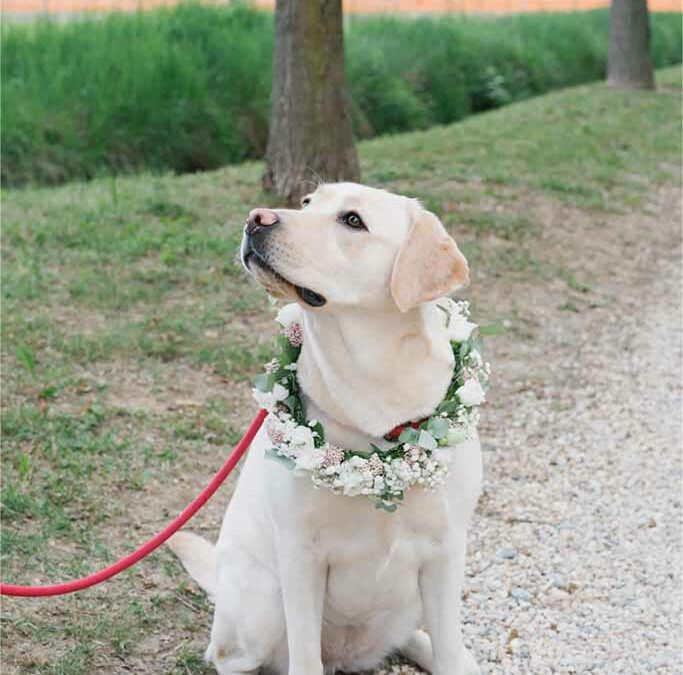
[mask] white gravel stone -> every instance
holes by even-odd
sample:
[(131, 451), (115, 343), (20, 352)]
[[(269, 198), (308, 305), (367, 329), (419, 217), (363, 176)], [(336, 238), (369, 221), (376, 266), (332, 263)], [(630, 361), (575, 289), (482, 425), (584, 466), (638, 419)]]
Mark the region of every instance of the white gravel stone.
[[(463, 613), (465, 638), (484, 672), (493, 675), (608, 675), (682, 675), (682, 469), (681, 322), (680, 193), (659, 195), (651, 218), (638, 213), (608, 219), (610, 232), (601, 232), (597, 240), (585, 229), (584, 266), (593, 283), (594, 306), (577, 313), (555, 311), (560, 302), (549, 289), (529, 285), (508, 335), (487, 339), (487, 355), (494, 367), (491, 390), (479, 432), (484, 444), (485, 488), (470, 533)], [(524, 339), (514, 328), (526, 324), (534, 326), (535, 339)], [(566, 227), (573, 211), (567, 210), (554, 226)], [(414, 669), (381, 673), (418, 673)]]
[(496, 550), (495, 556), (497, 560), (511, 560), (517, 557), (517, 553), (515, 549), (507, 547), (502, 547)]

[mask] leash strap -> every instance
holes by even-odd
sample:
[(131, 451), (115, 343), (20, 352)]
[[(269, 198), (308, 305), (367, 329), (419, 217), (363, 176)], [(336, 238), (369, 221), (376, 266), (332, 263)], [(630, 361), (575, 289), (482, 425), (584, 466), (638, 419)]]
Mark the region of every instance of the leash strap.
[(251, 444), (256, 434), (262, 425), (268, 413), (262, 409), (256, 416), (242, 438), (226, 461), (209, 483), (202, 491), (180, 514), (177, 518), (139, 548), (106, 568), (82, 578), (59, 584), (38, 586), (25, 586), (6, 584), (0, 584), (0, 595), (31, 597), (41, 597), (63, 595), (85, 589), (103, 582), (129, 568), (150, 554), (187, 523), (206, 503), (232, 472)]

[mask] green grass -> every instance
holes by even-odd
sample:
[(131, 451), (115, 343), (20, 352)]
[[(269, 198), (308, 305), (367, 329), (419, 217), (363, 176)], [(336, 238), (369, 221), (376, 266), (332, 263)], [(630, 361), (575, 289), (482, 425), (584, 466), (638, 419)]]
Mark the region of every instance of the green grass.
[[(50, 184), (142, 169), (190, 172), (263, 156), (267, 142), (273, 33), (272, 16), (240, 5), (225, 8), (186, 4), (172, 9), (136, 14), (116, 14), (103, 19), (63, 23), (40, 21), (27, 25), (2, 26), (2, 180), (6, 187), (34, 182)], [(556, 88), (602, 79), (606, 68), (607, 11), (583, 13), (485, 17), (449, 16), (430, 18), (354, 17), (346, 20), (346, 56), (356, 136), (363, 138), (445, 124)], [(681, 62), (681, 14), (656, 14), (652, 16), (654, 62), (659, 66)], [(165, 212), (158, 217), (179, 215)]]
[[(249, 282), (235, 260), (244, 216), (252, 206), (269, 202), (260, 191), (261, 164), (249, 163), (206, 174), (107, 178), (57, 187), (3, 191), (2, 273), (2, 576), (16, 583), (64, 579), (95, 570), (127, 551), (164, 525), (207, 480), (249, 419), (248, 380), (268, 357), (274, 327), (264, 294)], [(416, 196), (441, 215), (469, 257), (476, 279), (469, 295), (481, 324), (498, 324), (511, 317), (516, 341), (533, 339), (533, 327), (525, 324), (512, 300), (534, 284), (559, 284), (557, 308), (565, 317), (595, 301), (591, 271), (582, 267), (572, 248), (546, 245), (549, 234), (562, 238), (529, 204), (541, 202), (550, 210), (576, 209), (597, 222), (613, 213), (639, 209), (660, 184), (679, 181), (681, 68), (659, 72), (660, 90), (654, 93), (613, 91), (599, 85), (579, 87), (516, 104), (445, 127), (364, 142), (359, 147), (365, 182)], [(208, 630), (209, 612), (205, 601), (185, 586), (187, 577), (163, 551), (105, 587), (38, 607), (20, 600), (3, 602), (3, 658), (21, 673), (82, 675), (114, 671), (111, 663), (124, 663), (136, 672), (208, 674), (199, 657)], [(501, 287), (505, 300), (492, 305), (495, 287)], [(216, 524), (226, 496), (222, 494), (211, 522)], [(15, 643), (31, 646), (23, 653), (11, 647)], [(153, 641), (168, 634), (171, 643)]]

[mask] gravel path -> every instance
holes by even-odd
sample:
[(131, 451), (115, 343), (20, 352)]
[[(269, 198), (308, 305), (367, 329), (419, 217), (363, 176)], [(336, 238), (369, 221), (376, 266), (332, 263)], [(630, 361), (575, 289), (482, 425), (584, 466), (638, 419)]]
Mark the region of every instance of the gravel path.
[[(465, 633), (485, 674), (508, 675), (590, 673), (610, 675), (678, 674), (683, 672), (681, 644), (682, 585), (681, 498), (681, 414), (682, 306), (680, 192), (668, 189), (659, 194), (649, 216), (627, 216), (611, 219), (620, 246), (594, 246), (586, 239), (587, 264), (600, 267), (603, 275), (592, 293), (598, 299), (590, 309), (558, 319), (550, 286), (529, 297), (538, 337), (522, 347), (509, 335), (492, 348), (496, 391), (482, 429), (486, 468), (485, 489), (472, 530), (464, 613)], [(417, 673), (412, 667), (396, 664), (381, 673)]]

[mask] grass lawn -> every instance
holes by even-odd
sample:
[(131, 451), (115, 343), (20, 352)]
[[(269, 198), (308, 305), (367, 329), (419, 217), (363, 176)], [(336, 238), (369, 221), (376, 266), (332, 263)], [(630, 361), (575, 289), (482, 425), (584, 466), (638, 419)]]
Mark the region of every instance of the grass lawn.
[[(256, 409), (249, 399), (249, 379), (269, 357), (274, 325), (265, 295), (249, 282), (235, 259), (245, 215), (252, 206), (273, 202), (260, 192), (261, 163), (251, 163), (215, 172), (178, 177), (149, 175), (3, 193), (2, 418), (2, 577), (14, 583), (54, 582), (99, 569), (157, 531), (207, 482)], [(579, 87), (520, 103), (448, 126), (360, 144), (364, 182), (418, 197), (441, 216), (468, 255), (473, 271), (471, 297), (477, 322), (502, 324), (519, 344), (535, 337), (520, 315), (514, 294), (532, 286), (560, 283), (565, 311), (582, 311), (595, 271), (582, 265), (571, 249), (555, 243), (564, 233), (548, 232), (542, 209), (572, 208), (598, 224), (610, 214), (646, 208), (647, 194), (658, 186), (679, 181), (681, 67), (660, 71), (656, 93), (611, 91), (602, 86)], [(165, 550), (105, 586), (57, 601), (5, 600), (3, 604), (3, 672), (72, 675), (100, 672), (210, 673), (200, 660), (210, 620), (209, 606)], [(215, 532), (231, 486), (198, 516), (193, 527)]]
[[(189, 1), (172, 8), (140, 13), (114, 13), (97, 18), (65, 22), (43, 21), (3, 25), (0, 34), (3, 120), (1, 176), (4, 186), (48, 185), (140, 170), (188, 173), (265, 156), (270, 112), (273, 29), (273, 15), (238, 3), (220, 6)], [(608, 10), (582, 12), (532, 13), (504, 16), (355, 16), (345, 20), (345, 51), (353, 128), (362, 139), (456, 122), (469, 115), (570, 86), (601, 80), (606, 72)], [(681, 13), (652, 13), (652, 62), (660, 68), (680, 63), (682, 44)]]

